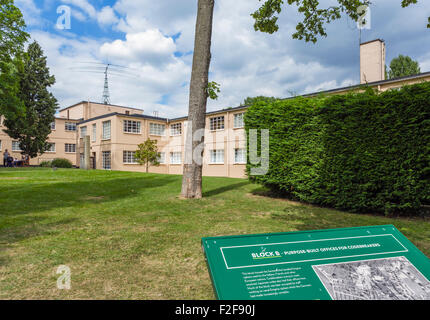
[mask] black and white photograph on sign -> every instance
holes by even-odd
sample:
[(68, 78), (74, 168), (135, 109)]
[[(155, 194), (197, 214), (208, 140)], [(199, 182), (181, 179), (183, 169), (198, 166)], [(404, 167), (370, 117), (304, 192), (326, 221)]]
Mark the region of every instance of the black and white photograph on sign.
[(314, 265), (313, 269), (316, 273), (333, 300), (430, 300), (430, 283), (415, 267), (405, 256), (397, 257), (350, 262), (319, 265)]

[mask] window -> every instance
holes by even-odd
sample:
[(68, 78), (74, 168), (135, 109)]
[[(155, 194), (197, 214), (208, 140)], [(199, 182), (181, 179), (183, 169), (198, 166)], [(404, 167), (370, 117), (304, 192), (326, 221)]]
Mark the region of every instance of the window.
[(180, 123), (175, 123), (177, 124), (172, 124), (170, 127), (170, 135), (173, 136), (181, 135), (182, 133), (182, 124)]
[(51, 124), (51, 130), (55, 130), (56, 128), (56, 124), (55, 119)]
[(244, 127), (244, 113), (239, 113), (234, 115), (234, 128), (240, 128)]
[(56, 147), (55, 143), (50, 143), (50, 148), (45, 152), (51, 153), (55, 153), (56, 151)]
[(0, 152), (2, 149), (2, 141), (0, 139)]
[(141, 132), (141, 123), (140, 121), (124, 120), (124, 124), (123, 131), (126, 133), (131, 133), (140, 134)]
[(165, 130), (165, 125), (161, 124), (154, 123), (150, 123), (150, 133), (151, 135), (155, 135), (164, 136)]
[(211, 131), (218, 130), (223, 130), (224, 128), (224, 116), (220, 116), (218, 117), (210, 118), (210, 129)]
[(137, 160), (135, 158), (135, 151), (123, 151), (123, 163), (128, 164), (137, 164)]
[(102, 137), (104, 140), (108, 140), (111, 139), (111, 121), (107, 121), (103, 122), (103, 132)]
[(171, 152), (170, 155), (170, 163), (173, 164), (181, 164), (182, 160), (182, 156), (181, 152)]
[(235, 163), (242, 164), (246, 163), (246, 149), (235, 149)]
[(97, 128), (96, 124), (93, 124), (92, 127), (92, 141), (95, 142), (96, 140)]
[(12, 151), (21, 152), (22, 150), (20, 149), (19, 142), (17, 141), (12, 141)]
[(158, 152), (158, 162), (161, 164), (165, 164), (165, 154), (164, 152), (160, 152), (159, 154)]
[(76, 151), (76, 144), (67, 144), (66, 142), (65, 147), (65, 152), (68, 153), (75, 153)]
[(65, 130), (68, 131), (76, 131), (76, 123), (70, 122), (65, 122)]
[(102, 153), (102, 165), (103, 169), (108, 170), (112, 169), (111, 168), (111, 152), (109, 151), (105, 151), (103, 152)]
[(80, 128), (81, 138), (85, 138), (86, 135), (87, 137), (87, 127), (85, 126)]
[(213, 164), (223, 164), (224, 162), (224, 150), (220, 149), (218, 150), (211, 150), (210, 153), (210, 162)]

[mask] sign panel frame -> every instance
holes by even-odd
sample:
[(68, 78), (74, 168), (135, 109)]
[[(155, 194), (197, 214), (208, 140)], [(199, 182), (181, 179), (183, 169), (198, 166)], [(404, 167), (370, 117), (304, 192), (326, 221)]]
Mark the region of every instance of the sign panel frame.
[(283, 299), (299, 300), (304, 299), (408, 299), (430, 299), (430, 260), (420, 251), (398, 230), (392, 225), (278, 233), (202, 238), (202, 246), (216, 298), (223, 300)]

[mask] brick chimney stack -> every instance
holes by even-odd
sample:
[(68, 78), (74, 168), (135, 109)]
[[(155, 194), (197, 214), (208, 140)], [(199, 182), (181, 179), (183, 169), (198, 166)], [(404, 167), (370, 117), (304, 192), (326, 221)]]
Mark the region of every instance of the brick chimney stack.
[(386, 52), (385, 43), (382, 39), (378, 39), (360, 44), (360, 83), (363, 84), (372, 82), (385, 80), (385, 66)]

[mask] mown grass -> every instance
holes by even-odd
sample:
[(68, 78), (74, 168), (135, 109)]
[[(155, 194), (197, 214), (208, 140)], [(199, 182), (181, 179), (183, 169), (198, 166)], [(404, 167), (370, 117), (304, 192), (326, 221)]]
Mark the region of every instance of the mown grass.
[[(214, 297), (200, 243), (202, 237), (224, 235), (291, 231), (389, 224), (393, 224), (427, 255), (430, 256), (430, 226), (428, 218), (393, 218), (371, 215), (362, 215), (315, 207), (263, 196), (264, 189), (240, 179), (204, 177), (204, 200), (184, 200), (180, 198), (181, 176), (148, 174), (124, 172), (38, 169), (0, 169), (0, 299), (213, 299)], [(71, 269), (71, 290), (58, 290), (56, 269), (59, 265), (68, 265)]]

